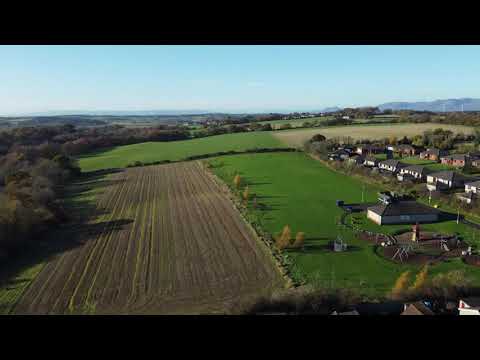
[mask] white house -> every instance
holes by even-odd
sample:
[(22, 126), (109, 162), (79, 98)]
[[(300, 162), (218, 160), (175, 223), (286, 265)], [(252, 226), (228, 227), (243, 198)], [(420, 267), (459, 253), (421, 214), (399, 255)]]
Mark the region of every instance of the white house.
[(400, 169), (400, 174), (403, 175), (409, 175), (413, 177), (414, 179), (419, 180), (424, 180), (428, 171), (428, 170), (425, 166), (417, 165), (410, 165), (412, 166), (407, 166)]
[(477, 194), (480, 190), (480, 181), (476, 181), (469, 183), (465, 183), (465, 192), (468, 193), (473, 192), (471, 193)]
[(460, 315), (480, 315), (480, 297), (470, 297), (472, 298), (460, 299), (458, 308), (459, 314)]
[(436, 172), (427, 175), (427, 189), (433, 191), (438, 190), (455, 188), (462, 187), (464, 184), (465, 178), (458, 173), (454, 171), (442, 171)]
[(389, 171), (395, 173), (401, 169), (402, 168), (406, 166), (406, 165), (397, 160), (391, 159), (387, 160), (381, 161), (378, 163), (378, 167), (383, 170)]

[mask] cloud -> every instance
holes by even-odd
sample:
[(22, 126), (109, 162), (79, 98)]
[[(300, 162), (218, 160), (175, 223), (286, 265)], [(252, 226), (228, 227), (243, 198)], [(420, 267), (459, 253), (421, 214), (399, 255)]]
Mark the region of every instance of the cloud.
[(252, 81), (247, 83), (247, 85), (250, 87), (261, 87), (265, 86), (265, 83), (257, 81)]

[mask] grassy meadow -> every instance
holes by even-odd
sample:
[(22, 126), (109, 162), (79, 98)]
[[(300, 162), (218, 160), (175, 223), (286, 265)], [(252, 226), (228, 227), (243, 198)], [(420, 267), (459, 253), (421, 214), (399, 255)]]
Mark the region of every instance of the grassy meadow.
[(243, 133), (219, 135), (196, 139), (179, 141), (165, 142), (148, 142), (130, 145), (120, 146), (92, 153), (79, 157), (79, 165), (83, 171), (91, 171), (109, 168), (122, 168), (135, 161), (148, 162), (167, 160), (180, 160), (188, 156), (205, 154), (231, 150), (240, 151), (257, 147), (267, 147), (272, 148), (285, 146), (281, 141), (273, 137), (271, 132), (250, 132), (248, 133)]
[[(362, 240), (355, 238), (353, 233), (347, 229), (340, 230), (335, 224), (342, 212), (336, 205), (335, 200), (343, 200), (347, 203), (361, 203), (363, 183), (358, 180), (338, 174), (302, 153), (271, 153), (220, 157), (210, 161), (216, 174), (229, 184), (237, 172), (249, 187), (250, 194), (257, 194), (259, 206), (264, 210), (249, 208), (251, 215), (267, 231), (274, 235), (278, 234), (286, 224), (290, 225), (293, 236), (300, 231), (306, 234), (306, 251), (288, 251), (293, 260), (292, 269), (294, 276), (306, 280), (313, 285), (356, 288), (366, 295), (379, 296), (390, 290), (399, 274), (407, 269), (417, 272), (420, 267), (395, 264), (378, 256), (374, 250), (374, 246)], [(425, 225), (427, 229), (433, 228), (450, 233), (457, 232), (467, 239), (472, 237), (472, 229), (453, 221), (439, 224)], [(460, 267), (466, 269), (467, 273), (480, 282), (480, 269), (465, 266), (458, 260), (434, 266), (433, 273)], [(350, 251), (342, 253), (335, 253), (327, 249), (327, 244), (336, 238), (340, 232), (350, 247)], [(364, 201), (376, 201), (378, 188), (365, 185)], [(380, 231), (389, 232), (409, 227), (408, 224), (395, 226), (382, 226)], [(366, 228), (374, 229), (379, 227), (365, 218), (363, 222)]]

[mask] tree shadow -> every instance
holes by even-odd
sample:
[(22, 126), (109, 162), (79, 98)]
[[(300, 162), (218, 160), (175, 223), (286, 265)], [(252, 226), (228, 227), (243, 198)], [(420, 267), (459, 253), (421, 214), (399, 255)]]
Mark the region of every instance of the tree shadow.
[(103, 231), (115, 231), (120, 230), (132, 223), (133, 219), (121, 219), (99, 222), (91, 221), (107, 211), (97, 208), (97, 204), (90, 198), (77, 198), (83, 194), (99, 187), (104, 187), (116, 183), (104, 178), (105, 176), (118, 171), (104, 170), (93, 174), (83, 174), (75, 179), (64, 191), (64, 208), (67, 215), (66, 222), (54, 226), (42, 234), (34, 237), (21, 248), (14, 253), (9, 254), (9, 258), (3, 263), (0, 269), (0, 285), (15, 286), (31, 280), (23, 278), (15, 279), (22, 271), (49, 260), (56, 255), (83, 245), (87, 242), (96, 239)]

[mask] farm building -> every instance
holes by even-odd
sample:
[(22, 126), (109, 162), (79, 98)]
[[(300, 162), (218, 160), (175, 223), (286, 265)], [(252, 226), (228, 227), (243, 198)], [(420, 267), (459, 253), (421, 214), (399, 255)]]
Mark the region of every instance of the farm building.
[(458, 173), (454, 171), (440, 171), (427, 175), (427, 189), (431, 191), (442, 190), (463, 187), (465, 182), (465, 177)]
[(397, 177), (401, 175), (402, 179), (399, 178), (400, 181), (404, 181), (403, 176), (408, 175), (412, 177), (416, 180), (425, 180), (428, 172), (428, 170), (425, 166), (417, 165), (410, 165), (412, 166), (407, 166), (400, 169), (400, 173)]
[(357, 146), (356, 152), (361, 155), (375, 154), (384, 153), (385, 151), (385, 147), (375, 145), (368, 144), (364, 145), (361, 145)]
[(379, 161), (378, 159), (373, 156), (370, 155), (365, 157), (364, 165), (370, 167), (376, 167), (378, 165)]
[(429, 304), (421, 301), (418, 301), (413, 303), (407, 304), (404, 305), (404, 311), (400, 314), (403, 315), (429, 315), (427, 316), (435, 315), (434, 313), (428, 305)]
[(458, 167), (463, 167), (470, 164), (470, 159), (468, 155), (464, 154), (452, 154), (454, 155), (445, 156), (440, 158), (442, 164)]
[(438, 161), (441, 159), (439, 158), (448, 154), (447, 151), (439, 149), (434, 148), (430, 148), (425, 151), (421, 152), (419, 156), (420, 156), (421, 159), (429, 160)]
[(459, 301), (458, 312), (459, 310), (459, 315), (480, 315), (480, 297), (469, 297), (471, 298), (460, 299)]
[(367, 210), (367, 218), (368, 218), (379, 225), (390, 224), (409, 224), (434, 222), (438, 221), (440, 212), (437, 210), (428, 206), (418, 203), (415, 201), (400, 201), (387, 204), (381, 204), (370, 207)]
[(406, 167), (406, 165), (397, 160), (391, 159), (387, 160), (381, 161), (378, 164), (379, 169), (385, 170), (394, 173), (398, 172), (401, 168)]

